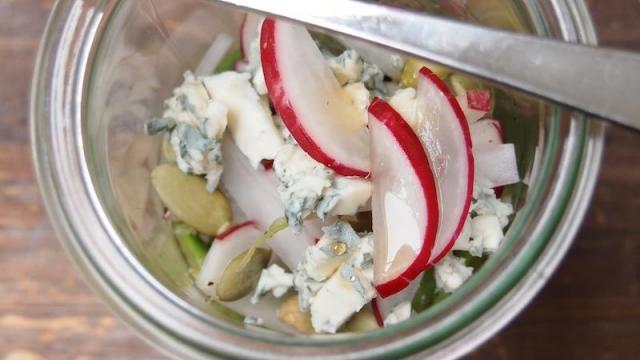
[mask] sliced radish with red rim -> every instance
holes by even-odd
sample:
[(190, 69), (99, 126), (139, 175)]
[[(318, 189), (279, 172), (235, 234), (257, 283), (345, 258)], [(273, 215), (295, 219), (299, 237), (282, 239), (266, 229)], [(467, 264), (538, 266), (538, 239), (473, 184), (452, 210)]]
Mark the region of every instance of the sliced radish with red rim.
[(255, 241), (262, 233), (253, 222), (246, 222), (230, 229), (214, 240), (204, 260), (202, 267), (196, 279), (196, 285), (204, 292), (208, 295), (216, 297), (216, 284), (230, 261), (251, 247)]
[(472, 90), (468, 91), (464, 94), (457, 97), (457, 100), (469, 124), (473, 124), (483, 118), (489, 113), (491, 105), (491, 91), (484, 89), (480, 89), (478, 90)]
[[(277, 188), (279, 183), (273, 172), (253, 168), (247, 159), (237, 147), (229, 135), (225, 135), (222, 141), (222, 146), (224, 169), (221, 182), (224, 190), (235, 205), (234, 218), (247, 218), (255, 221), (261, 230), (265, 230), (278, 218), (284, 215), (284, 209)], [(321, 234), (321, 220), (308, 220), (303, 223), (303, 228), (300, 234), (295, 234), (289, 229), (284, 229), (267, 242), (274, 252), (290, 269), (294, 269), (303, 258), (307, 247), (313, 245), (315, 238)]]
[(371, 140), (372, 170), (371, 177), (373, 186), (372, 207), (374, 242), (374, 282), (379, 295), (384, 298), (401, 291), (427, 267), (437, 231), (439, 218), (436, 185), (427, 155), (419, 139), (410, 126), (388, 103), (376, 98), (369, 106), (369, 125)]
[(491, 91), (484, 89), (475, 89), (473, 90), (469, 90), (466, 92), (467, 104), (470, 109), (482, 111), (486, 113), (490, 112), (491, 102)]
[(411, 302), (414, 297), (419, 286), (420, 286), (421, 278), (417, 278), (411, 282), (408, 286), (401, 291), (388, 297), (384, 298), (380, 297), (376, 298), (372, 301), (372, 305), (377, 322), (381, 327), (384, 326), (384, 319), (393, 311), (395, 307), (404, 302), (407, 301)]
[(261, 57), (264, 75), (269, 95), (277, 112), (292, 135), (304, 151), (317, 161), (336, 171), (339, 175), (366, 177), (369, 173), (369, 140), (367, 128), (361, 121), (361, 111), (339, 84), (321, 52), (307, 30), (303, 27), (285, 22), (268, 18), (263, 23), (261, 37)]
[(501, 125), (499, 121), (492, 119), (483, 119), (474, 123), (470, 126), (470, 130), (473, 146), (485, 145), (490, 144), (500, 144), (504, 143), (504, 140)]
[(417, 131), (427, 151), (436, 180), (438, 189), (440, 216), (440, 223), (436, 240), (429, 260), (429, 264), (435, 264), (451, 250), (462, 229), (470, 208), (473, 188), (474, 174), (474, 164), (469, 126), (464, 114), (457, 100), (444, 82), (436, 75), (424, 66), (419, 72), (417, 92), (418, 112), (425, 115), (418, 126)]
[(474, 155), (478, 181), (484, 186), (491, 188), (495, 188), (497, 193), (500, 187), (516, 183), (520, 181), (514, 144), (485, 144), (474, 147)]
[(243, 58), (247, 59), (250, 53), (250, 48), (251, 44), (254, 40), (258, 38), (260, 31), (260, 24), (264, 18), (263, 16), (251, 13), (247, 13), (244, 18), (241, 25), (240, 30), (240, 48)]

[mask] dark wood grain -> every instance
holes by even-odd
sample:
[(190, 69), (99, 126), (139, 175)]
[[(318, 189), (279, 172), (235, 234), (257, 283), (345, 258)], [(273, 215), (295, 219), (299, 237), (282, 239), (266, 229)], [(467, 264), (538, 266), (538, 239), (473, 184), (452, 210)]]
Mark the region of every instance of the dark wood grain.
[[(53, 1), (23, 0), (1, 0), (0, 8), (0, 359), (129, 359), (155, 359), (163, 357), (143, 342), (110, 314), (83, 284), (60, 248), (45, 215), (34, 179), (28, 141), (27, 107), (31, 72), (38, 42)], [(603, 168), (590, 211), (570, 253), (550, 282), (531, 305), (503, 331), (468, 357), (476, 359), (631, 359), (640, 357), (640, 197), (638, 190), (640, 183), (640, 136), (622, 129), (610, 128)], [(640, 50), (640, 4), (636, 1), (606, 1), (590, 0), (603, 43)]]

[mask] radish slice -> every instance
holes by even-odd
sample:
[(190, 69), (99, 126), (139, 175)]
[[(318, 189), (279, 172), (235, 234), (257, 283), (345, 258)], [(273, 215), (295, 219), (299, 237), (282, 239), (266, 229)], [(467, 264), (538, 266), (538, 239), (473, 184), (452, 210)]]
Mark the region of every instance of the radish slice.
[(196, 284), (204, 293), (217, 299), (216, 292), (216, 285), (221, 275), (230, 261), (252, 246), (255, 241), (262, 233), (253, 222), (246, 222), (228, 230), (222, 235), (214, 240), (204, 260), (200, 271), (196, 279)]
[(247, 59), (249, 55), (251, 43), (259, 36), (259, 29), (260, 25), (264, 18), (263, 16), (251, 13), (247, 13), (244, 18), (241, 25), (240, 32), (240, 48), (243, 58)]
[(212, 73), (220, 61), (232, 46), (234, 40), (231, 36), (225, 33), (220, 33), (214, 40), (195, 70), (194, 75), (199, 76), (208, 75)]
[[(273, 221), (284, 214), (284, 209), (277, 190), (278, 182), (273, 173), (253, 168), (246, 157), (242, 154), (229, 135), (223, 137), (222, 144), (222, 149), (224, 164), (224, 171), (222, 175), (222, 183), (225, 191), (242, 211), (242, 214), (234, 214), (235, 219), (245, 217), (254, 220), (260, 229), (267, 229)], [(294, 235), (290, 229), (286, 229), (280, 232), (267, 242), (275, 253), (290, 269), (294, 269), (303, 258), (307, 247), (314, 244), (315, 237), (322, 233), (321, 229), (322, 223), (318, 221), (305, 221), (300, 234)]]
[(374, 309), (374, 314), (380, 326), (384, 326), (384, 321), (397, 305), (403, 302), (412, 300), (420, 284), (420, 278), (412, 281), (409, 286), (397, 293), (386, 298), (378, 297), (371, 302)]
[(482, 111), (486, 113), (490, 112), (491, 102), (491, 94), (489, 90), (483, 89), (477, 89), (473, 90), (466, 91), (467, 104), (470, 109)]
[(234, 67), (235, 71), (240, 72), (248, 72), (249, 70), (249, 63), (245, 60), (240, 60), (236, 62)]
[(436, 184), (430, 167), (428, 158), (419, 139), (410, 126), (388, 103), (376, 98), (369, 106), (369, 125), (371, 138), (373, 195), (372, 206), (374, 240), (374, 283), (380, 297), (387, 297), (401, 291), (427, 267), (437, 231), (439, 219)]
[(384, 327), (384, 317), (378, 304), (378, 301), (382, 299), (381, 297), (377, 297), (373, 299), (372, 298), (371, 304), (374, 315), (374, 316), (379, 327)]
[[(230, 261), (252, 246), (255, 241), (262, 233), (253, 222), (247, 222), (231, 228), (216, 238), (206, 256), (199, 274), (196, 278), (196, 286), (206, 294), (217, 300), (216, 285), (221, 275)], [(266, 327), (291, 334), (291, 329), (284, 325), (278, 318), (276, 310), (282, 301), (271, 296), (266, 296), (257, 304), (251, 304), (249, 295), (243, 298), (232, 302), (222, 302), (225, 306), (243, 315), (262, 319)]]
[(491, 144), (503, 144), (504, 142), (501, 124), (497, 120), (491, 119), (484, 119), (473, 123), (470, 127), (470, 131), (474, 149), (477, 146)]
[(401, 75), (403, 66), (402, 61), (402, 56), (398, 54), (369, 43), (368, 42), (346, 37), (340, 39), (347, 47), (353, 49), (365, 60), (369, 63), (378, 66), (383, 73), (395, 80), (399, 79)]
[(361, 111), (339, 84), (319, 49), (307, 30), (300, 26), (268, 18), (264, 21), (261, 36), (261, 57), (264, 75), (269, 95), (284, 123), (303, 150), (317, 161), (336, 171), (339, 175), (366, 177), (369, 173), (369, 141), (368, 132), (359, 115)]
[(468, 102), (467, 95), (466, 93), (463, 95), (461, 95), (456, 98), (469, 124), (472, 124), (478, 121), (487, 115), (488, 111), (480, 110), (471, 108)]
[(484, 186), (494, 188), (516, 183), (520, 181), (516, 159), (515, 148), (513, 144), (488, 144), (476, 146), (473, 150), (478, 181)]
[(438, 188), (440, 215), (440, 224), (436, 241), (429, 260), (429, 264), (435, 264), (449, 252), (461, 232), (469, 211), (473, 189), (474, 173), (474, 164), (471, 138), (468, 124), (463, 112), (454, 96), (443, 81), (424, 66), (419, 73), (416, 99), (418, 103), (418, 112), (424, 114), (417, 132), (421, 135), (423, 143), (427, 151), (437, 180)]

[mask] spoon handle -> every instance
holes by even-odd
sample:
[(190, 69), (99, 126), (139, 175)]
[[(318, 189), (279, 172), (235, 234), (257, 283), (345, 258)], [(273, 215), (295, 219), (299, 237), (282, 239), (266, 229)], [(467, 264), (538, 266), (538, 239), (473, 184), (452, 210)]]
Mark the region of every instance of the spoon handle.
[(286, 18), (305, 24), (355, 37), (412, 55), (428, 59), (446, 66), (502, 84), (609, 121), (640, 130), (640, 102), (636, 99), (640, 94), (640, 56), (634, 53), (598, 47), (591, 47), (496, 30), (437, 17), (369, 3), (347, 0), (302, 1), (298, 0), (215, 0), (215, 1)]

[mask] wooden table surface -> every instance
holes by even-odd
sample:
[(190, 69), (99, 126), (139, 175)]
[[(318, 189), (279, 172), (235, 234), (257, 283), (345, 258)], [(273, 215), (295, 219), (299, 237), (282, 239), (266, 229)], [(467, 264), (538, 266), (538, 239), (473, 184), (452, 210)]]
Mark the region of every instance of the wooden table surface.
[[(0, 0), (0, 359), (156, 359), (164, 357), (142, 341), (128, 328), (113, 317), (80, 279), (60, 248), (41, 204), (30, 156), (27, 107), (31, 73), (38, 42), (53, 1), (39, 0)], [(631, 359), (640, 357), (640, 206), (640, 136), (618, 128), (610, 128), (601, 175), (589, 213), (570, 253), (550, 282), (527, 309), (505, 329), (469, 357), (479, 359)], [(591, 0), (602, 43), (640, 50), (640, 2), (628, 0), (605, 1)], [(625, 94), (632, 99), (640, 94)]]

